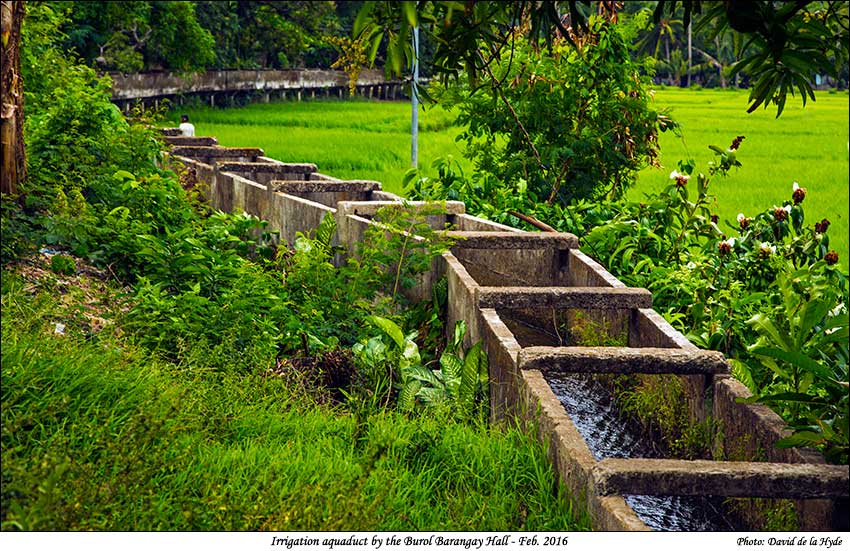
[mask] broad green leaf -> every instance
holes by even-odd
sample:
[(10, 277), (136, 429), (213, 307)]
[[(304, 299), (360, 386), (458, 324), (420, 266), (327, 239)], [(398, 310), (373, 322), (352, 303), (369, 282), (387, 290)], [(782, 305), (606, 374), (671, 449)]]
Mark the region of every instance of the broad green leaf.
[(827, 314), (831, 308), (831, 304), (825, 300), (810, 300), (803, 305), (800, 317), (801, 323), (796, 336), (796, 349), (802, 349), (803, 345), (808, 339), (810, 333), (813, 327), (820, 323)]
[(466, 332), (467, 328), (466, 324), (464, 320), (459, 320), (455, 326), (453, 342), (453, 350), (458, 351), (462, 345), (463, 338)]
[(463, 361), (456, 355), (448, 351), (444, 351), (439, 360), (442, 372), (446, 381), (459, 380), (464, 366)]
[(399, 408), (403, 411), (408, 411), (412, 410), (415, 404), (416, 396), (422, 387), (421, 382), (415, 379), (413, 379), (406, 383), (402, 388), (399, 394), (398, 403), (399, 401)]
[(757, 347), (750, 350), (754, 355), (767, 357), (785, 361), (818, 377), (826, 381), (835, 381), (835, 375), (826, 367), (802, 353), (795, 351), (784, 350), (772, 347)]
[(755, 315), (747, 321), (760, 335), (771, 339), (772, 344), (785, 350), (790, 350), (793, 348), (790, 336), (785, 332), (778, 329), (770, 318), (764, 314), (760, 313)]
[(823, 435), (809, 431), (802, 431), (776, 441), (775, 445), (780, 448), (803, 447), (807, 447), (816, 446), (823, 443), (824, 439)]
[(406, 19), (408, 23), (411, 27), (415, 27), (417, 23), (416, 1), (406, 1), (404, 0), (400, 2), (402, 10)]
[(405, 351), (404, 337), (402, 331), (396, 323), (391, 320), (378, 316), (372, 315), (367, 317), (368, 321), (386, 333), (396, 344), (399, 350)]
[(422, 398), (425, 403), (432, 404), (438, 404), (443, 402), (447, 399), (444, 391), (433, 388), (427, 387), (422, 387), (417, 394), (418, 397)]
[(423, 382), (427, 383), (433, 387), (442, 388), (444, 385), (431, 370), (418, 365), (416, 366), (412, 366), (404, 370), (404, 372), (407, 377), (416, 379)]

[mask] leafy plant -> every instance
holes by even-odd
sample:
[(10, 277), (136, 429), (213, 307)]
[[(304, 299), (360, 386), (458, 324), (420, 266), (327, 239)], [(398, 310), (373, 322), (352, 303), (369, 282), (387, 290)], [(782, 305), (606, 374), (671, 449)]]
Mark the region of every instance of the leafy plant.
[[(419, 349), (415, 342), (416, 332), (405, 334), (393, 320), (372, 315), (367, 320), (382, 331), (382, 335), (354, 345), (353, 351), (363, 364), (374, 372), (377, 366), (383, 365), (398, 390), (398, 407), (404, 411), (413, 410), (417, 404), (430, 406), (447, 405), (458, 417), (469, 418), (476, 410), (485, 411), (488, 398), (486, 391), (489, 379), (486, 355), (478, 342), (463, 353), (462, 342), (467, 328), (463, 321), (458, 322), (451, 342), (442, 353), (439, 360), (439, 369), (430, 369), (422, 365)], [(389, 342), (384, 341), (384, 337), (389, 337)]]
[(591, 16), (586, 30), (570, 45), (567, 39), (555, 40), (548, 51), (523, 42), (514, 46), (511, 57), (496, 58), (487, 68), (482, 84), (464, 91), (448, 90), (438, 95), (443, 105), (457, 105), (460, 111), (457, 122), (465, 129), (459, 137), (467, 146), (466, 155), (475, 161), (477, 171), (507, 183), (525, 179), (529, 198), (532, 202), (568, 204), (575, 200), (621, 195), (630, 184), (636, 171), (653, 162), (657, 154), (657, 133), (672, 125), (669, 119), (651, 109), (647, 87), (651, 65), (631, 61), (628, 44), (639, 22), (612, 24), (601, 17)]
[[(848, 457), (848, 439), (850, 435), (848, 405), (848, 322), (846, 286), (843, 294), (831, 278), (821, 272), (823, 263), (791, 273), (781, 273), (776, 282), (782, 302), (769, 313), (758, 313), (748, 321), (760, 338), (748, 348), (756, 361), (739, 365), (743, 370), (753, 365), (771, 373), (767, 383), (756, 390), (757, 395), (753, 400), (769, 404), (780, 411), (794, 429), (794, 434), (777, 442), (780, 447), (813, 446), (821, 448), (829, 461), (846, 464)], [(838, 299), (843, 301), (834, 307)]]

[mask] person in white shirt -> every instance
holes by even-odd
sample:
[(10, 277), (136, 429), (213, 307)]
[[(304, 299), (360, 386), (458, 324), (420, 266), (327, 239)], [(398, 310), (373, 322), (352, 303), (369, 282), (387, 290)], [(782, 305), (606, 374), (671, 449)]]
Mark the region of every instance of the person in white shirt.
[(189, 121), (189, 116), (185, 114), (181, 116), (181, 124), (178, 126), (183, 136), (190, 136), (190, 137), (195, 135), (195, 129), (193, 125)]

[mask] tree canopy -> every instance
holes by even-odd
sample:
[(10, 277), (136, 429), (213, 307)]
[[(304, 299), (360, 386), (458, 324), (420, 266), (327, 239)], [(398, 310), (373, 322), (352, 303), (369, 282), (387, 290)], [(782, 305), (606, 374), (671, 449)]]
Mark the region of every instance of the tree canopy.
[[(753, 85), (750, 112), (761, 105), (776, 104), (778, 116), (782, 112), (789, 93), (800, 92), (803, 103), (814, 98), (812, 83), (821, 75), (838, 76), (847, 67), (850, 32), (848, 25), (848, 3), (841, 1), (792, 2), (760, 1), (736, 1), (716, 2), (659, 0), (654, 7), (654, 24), (669, 35), (679, 13), (681, 28), (688, 28), (693, 18), (697, 32), (707, 30), (709, 41), (731, 32), (738, 37), (733, 50), (737, 61), (731, 66), (731, 74), (745, 73)], [(410, 40), (411, 29), (419, 24), (426, 39), (435, 45), (432, 71), (443, 80), (457, 79), (462, 74), (474, 82), (487, 66), (513, 51), (512, 30), (525, 23), (529, 24), (528, 40), (535, 45), (545, 42), (550, 49), (554, 39), (561, 37), (572, 43), (576, 33), (586, 32), (589, 14), (606, 14), (614, 20), (625, 7), (622, 2), (579, 0), (560, 2), (552, 0), (522, 0), (510, 2), (422, 0), (417, 2), (367, 1), (361, 8), (353, 29), (354, 35), (371, 45), (369, 51), (373, 59), (383, 39), (387, 41), (387, 70), (398, 75), (413, 56)]]

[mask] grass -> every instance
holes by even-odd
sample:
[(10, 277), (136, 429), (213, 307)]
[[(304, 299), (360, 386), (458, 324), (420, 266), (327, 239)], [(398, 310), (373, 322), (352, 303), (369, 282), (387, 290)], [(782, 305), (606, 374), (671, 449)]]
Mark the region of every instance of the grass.
[[(639, 201), (645, 193), (658, 191), (668, 183), (668, 175), (679, 159), (694, 158), (700, 171), (713, 156), (707, 145), (728, 146), (736, 135), (746, 136), (738, 156), (744, 166), (727, 177), (713, 180), (712, 191), (717, 197), (722, 228), (726, 222), (733, 224), (739, 211), (750, 217), (789, 198), (794, 180), (809, 191), (805, 203), (808, 225), (827, 217), (832, 223), (829, 233), (832, 246), (847, 267), (850, 199), (848, 195), (848, 140), (848, 93), (817, 92), (817, 100), (804, 108), (795, 100), (790, 100), (780, 120), (771, 109), (746, 114), (747, 92), (738, 90), (687, 90), (671, 88), (658, 90), (655, 99), (657, 107), (671, 107), (673, 117), (682, 124), (683, 141), (670, 133), (661, 136), (663, 170), (649, 168), (640, 173), (637, 185), (629, 192), (629, 197)], [(221, 145), (262, 147), (270, 157), (289, 162), (315, 162), (322, 172), (344, 178), (374, 179), (382, 182), (386, 190), (402, 194), (401, 181), (410, 164), (410, 105), (403, 102), (333, 101), (311, 101), (251, 105), (243, 108), (220, 110), (207, 108), (188, 110), (200, 134), (217, 136)], [(454, 139), (459, 130), (451, 125), (452, 116), (438, 107), (420, 113), (419, 165), (427, 174), (434, 159), (448, 154), (460, 158), (463, 152)]]
[(715, 157), (707, 145), (717, 145), (726, 149), (736, 135), (746, 136), (737, 155), (743, 166), (726, 177), (712, 179), (711, 191), (717, 198), (717, 211), (721, 220), (737, 225), (734, 218), (741, 212), (751, 217), (791, 198), (793, 181), (808, 190), (804, 204), (808, 226), (827, 217), (832, 223), (828, 233), (831, 245), (839, 254), (843, 266), (848, 266), (848, 210), (850, 206), (850, 165), (848, 161), (848, 146), (850, 139), (847, 92), (836, 93), (818, 92), (816, 101), (803, 106), (797, 99), (790, 99), (781, 117), (775, 119), (775, 109), (760, 109), (750, 114), (746, 113), (747, 93), (743, 91), (662, 89), (657, 92), (655, 100), (658, 105), (670, 107), (672, 117), (682, 125), (682, 140), (670, 133), (661, 135), (661, 160), (664, 170), (646, 169), (640, 175), (637, 185), (630, 190), (629, 197), (637, 201), (646, 193), (657, 192), (669, 183), (668, 176), (680, 159), (694, 158), (698, 170), (706, 171), (707, 162)]
[(68, 314), (71, 299), (49, 285), (24, 283), (20, 278), (4, 270), (2, 301), (2, 492), (0, 514), (3, 530), (140, 530), (409, 531), (432, 530), (586, 530), (588, 520), (577, 520), (565, 495), (558, 491), (543, 448), (529, 435), (516, 429), (499, 430), (456, 423), (438, 414), (404, 415), (391, 411), (375, 411), (356, 417), (340, 407), (318, 406), (277, 378), (256, 373), (242, 375), (213, 366), (216, 360), (201, 349), (180, 365), (169, 364), (137, 350), (114, 331), (83, 337), (70, 329), (62, 336), (54, 334), (54, 321)]
[[(184, 110), (194, 122), (198, 135), (216, 136), (222, 146), (262, 147), (268, 156), (286, 162), (311, 162), (317, 164), (319, 171), (336, 177), (352, 179), (372, 179), (382, 182), (385, 190), (401, 194), (404, 174), (411, 168), (411, 108), (409, 103), (358, 100), (347, 101), (332, 100), (254, 104), (242, 108), (224, 109), (201, 108)], [(428, 168), (436, 158), (450, 154), (461, 157), (462, 151), (454, 141), (456, 130), (451, 127), (452, 116), (441, 108), (431, 108), (420, 112), (418, 166)]]

